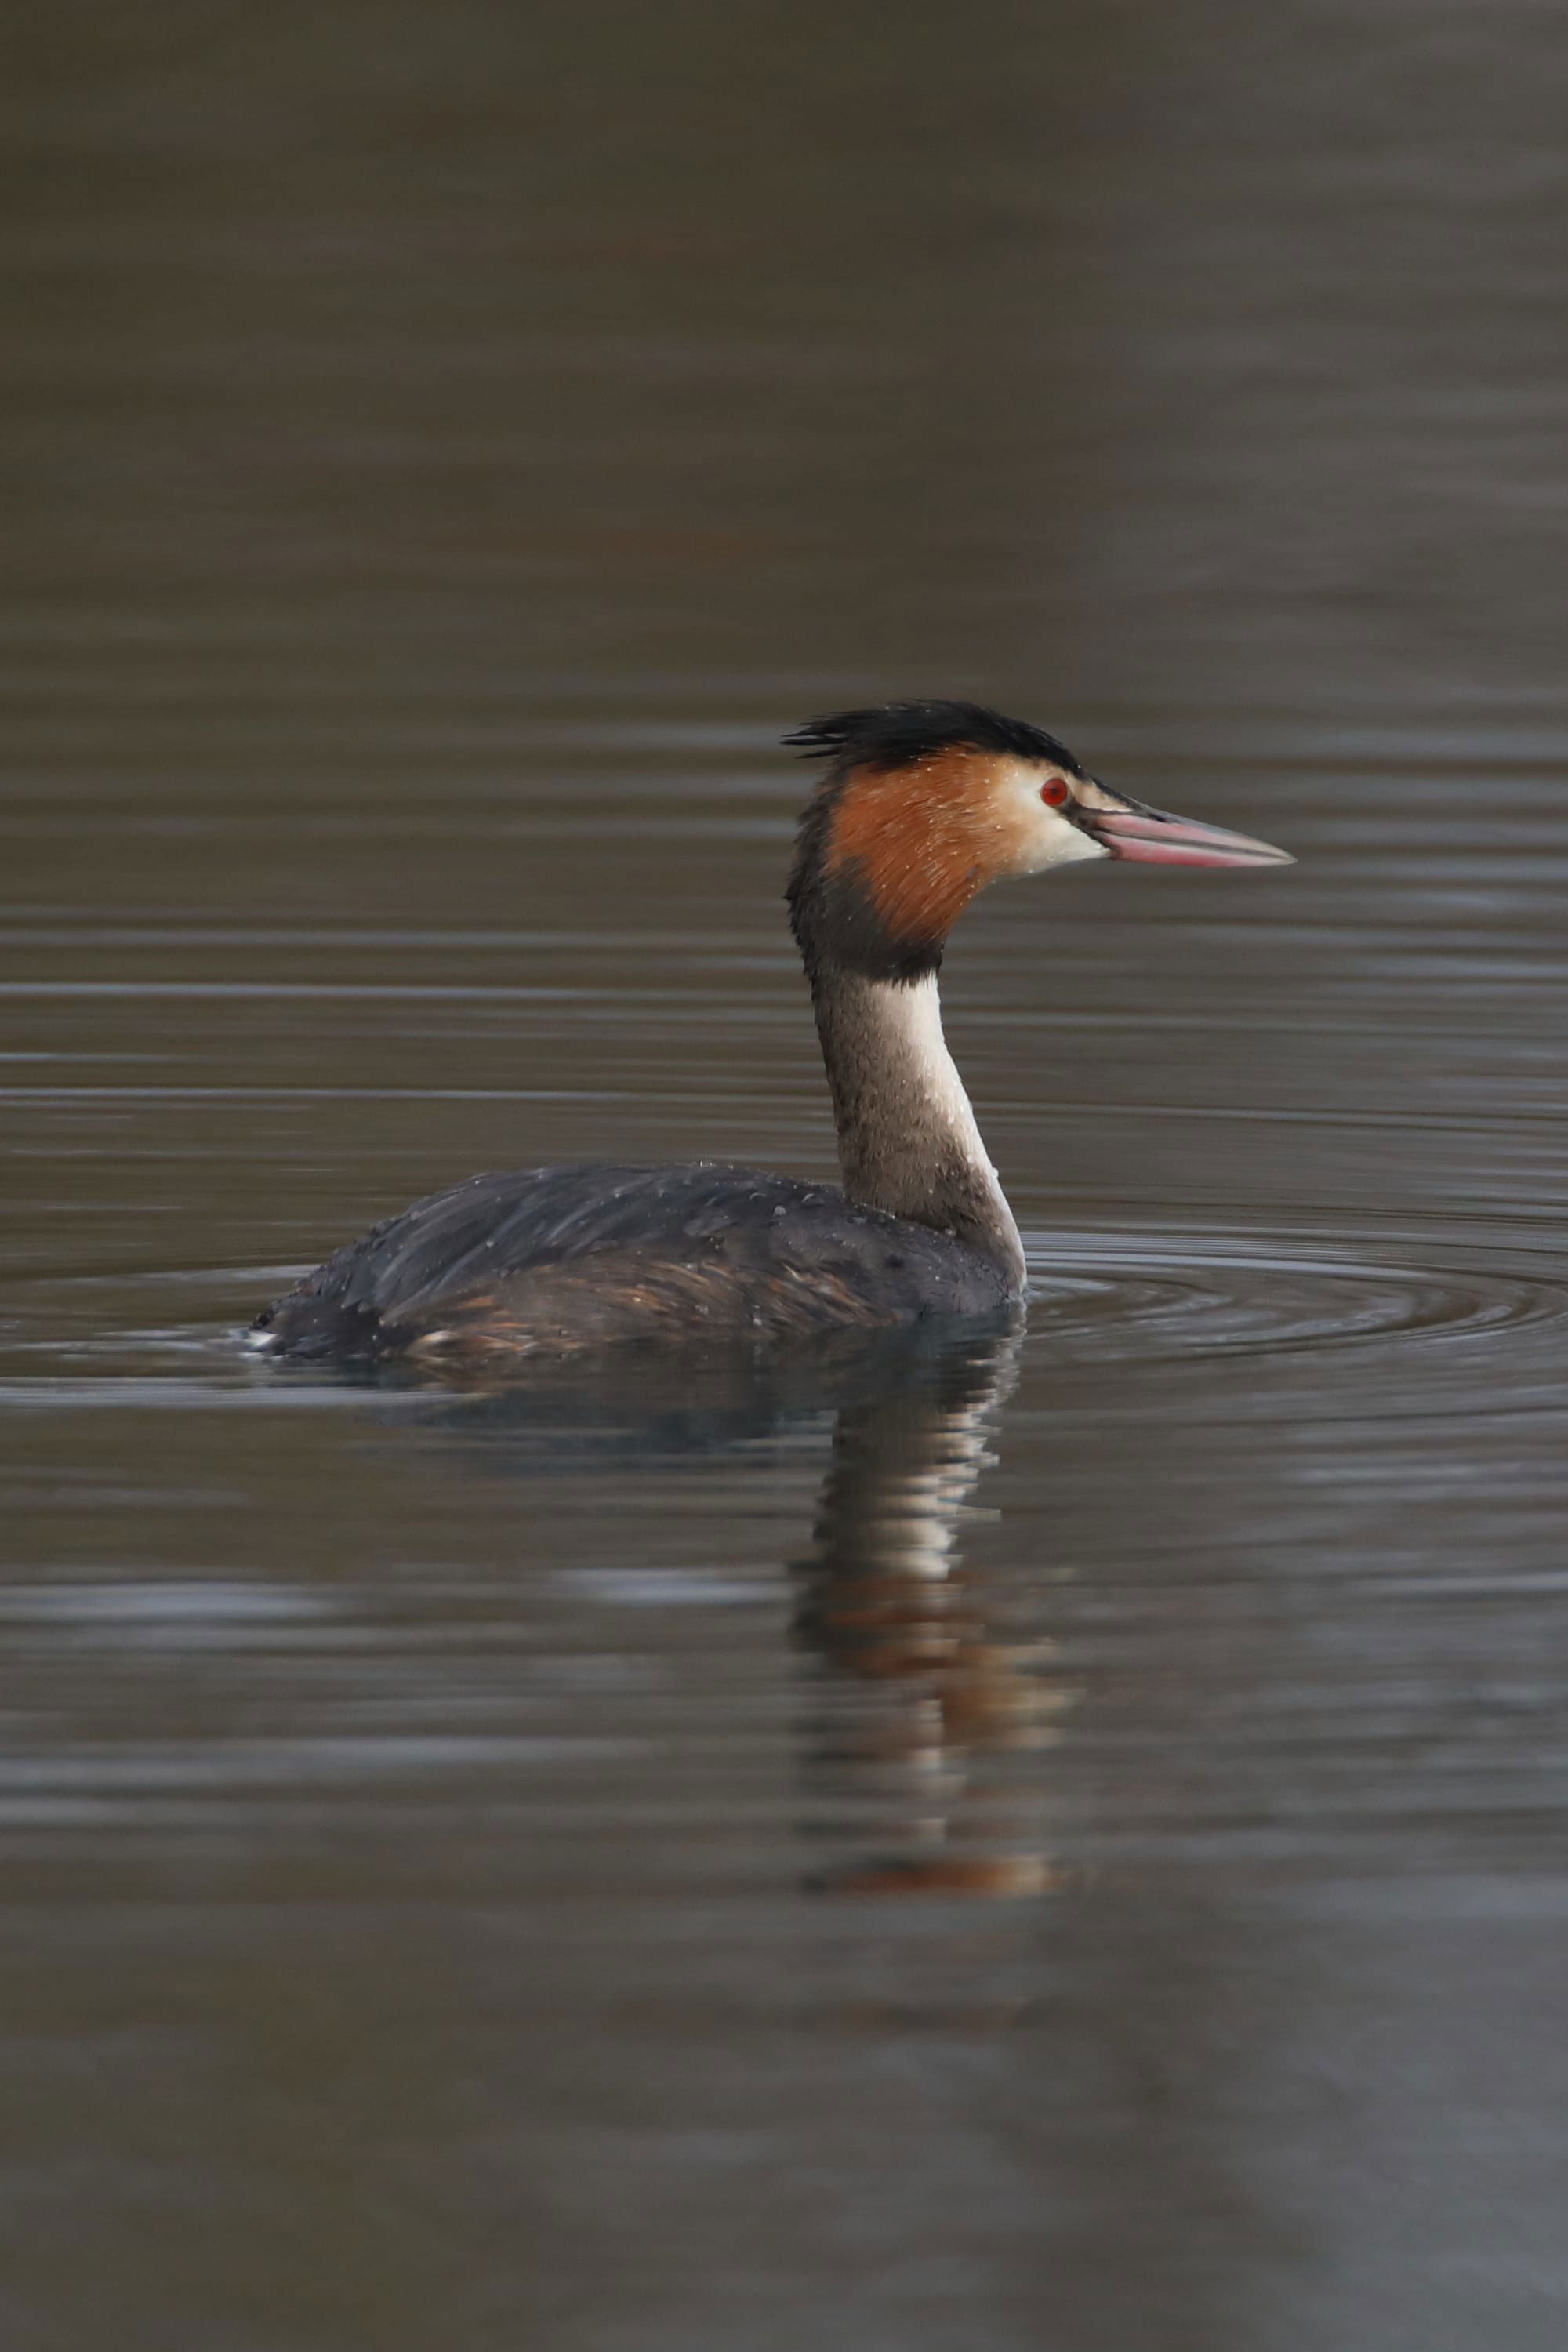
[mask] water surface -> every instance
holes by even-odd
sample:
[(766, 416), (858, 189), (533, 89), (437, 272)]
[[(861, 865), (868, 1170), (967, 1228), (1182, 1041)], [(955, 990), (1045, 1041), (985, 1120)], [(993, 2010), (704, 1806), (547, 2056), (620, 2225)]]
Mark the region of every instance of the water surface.
[[(897, 43), (812, 9), (551, 15), (273, 12), (264, 36), (167, 6), (28, 31), (9, 90), (13, 329), (0, 352), (8, 465), (0, 944), (3, 1999), (0, 2315), (16, 2352), (405, 2352), (540, 2344), (553, 2352), (1554, 2352), (1563, 2341), (1568, 1747), (1563, 912), (1561, 39), (1537, 8), (1029, 11), (994, 0), (964, 21), (916, 7)], [(968, 919), (949, 960), (949, 1028), (1031, 1250), (1026, 1333), (534, 1375), (509, 1393), (353, 1385), (247, 1363), (236, 1326), (337, 1240), (454, 1176), (559, 1158), (720, 1156), (819, 1175), (832, 1157), (819, 1066), (777, 897), (802, 780), (775, 739), (807, 711), (898, 690), (974, 692), (1045, 722), (1136, 795), (1284, 842), (1300, 866), (1258, 877), (1096, 871), (1000, 892)]]

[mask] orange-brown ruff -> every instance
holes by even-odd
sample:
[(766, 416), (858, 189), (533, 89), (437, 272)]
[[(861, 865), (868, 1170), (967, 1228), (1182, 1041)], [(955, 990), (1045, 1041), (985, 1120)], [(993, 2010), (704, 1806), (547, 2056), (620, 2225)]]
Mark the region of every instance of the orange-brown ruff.
[(965, 702), (894, 703), (814, 720), (787, 740), (829, 764), (803, 816), (787, 895), (833, 1099), (842, 1184), (811, 1183), (725, 1164), (566, 1166), (481, 1175), (429, 1197), (345, 1247), (256, 1319), (252, 1344), (288, 1360), (460, 1368), (628, 1342), (711, 1339), (753, 1345), (873, 1325), (1011, 1321), (1026, 1286), (1023, 1243), (942, 1034), (936, 978), (947, 933), (969, 902), (992, 880), (1110, 858), (1235, 866), (1280, 862), (1267, 845), (1141, 807), (1100, 785), (1045, 730)]
[(1017, 862), (1021, 843), (1023, 815), (1004, 802), (998, 788), (1014, 756), (955, 747), (931, 753), (906, 766), (889, 769), (858, 766), (844, 780), (830, 818), (826, 861), (827, 873), (859, 883), (888, 934), (911, 945), (937, 949), (974, 898)]

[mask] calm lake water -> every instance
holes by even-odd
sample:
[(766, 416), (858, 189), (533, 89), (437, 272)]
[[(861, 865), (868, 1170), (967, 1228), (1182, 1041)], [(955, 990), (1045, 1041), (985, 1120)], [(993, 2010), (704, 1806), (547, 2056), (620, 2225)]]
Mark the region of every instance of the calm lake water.
[[(819, 6), (197, 10), (44, 14), (16, 34), (6, 83), (0, 787), (0, 2337), (32, 2352), (1560, 2352), (1568, 2325), (1568, 1099), (1564, 26), (1537, 5), (979, 6), (856, 18)], [(906, 691), (975, 694), (1056, 728), (1111, 782), (1292, 847), (1291, 873), (1073, 875), (998, 894), (966, 920), (949, 961), (949, 1029), (1029, 1242), (1036, 1295), (1019, 1343), (852, 1346), (757, 1362), (580, 1364), (497, 1394), (352, 1386), (247, 1363), (236, 1328), (329, 1246), (450, 1178), (554, 1159), (719, 1156), (820, 1175), (833, 1152), (815, 1043), (777, 897), (803, 777), (775, 739), (808, 711)]]

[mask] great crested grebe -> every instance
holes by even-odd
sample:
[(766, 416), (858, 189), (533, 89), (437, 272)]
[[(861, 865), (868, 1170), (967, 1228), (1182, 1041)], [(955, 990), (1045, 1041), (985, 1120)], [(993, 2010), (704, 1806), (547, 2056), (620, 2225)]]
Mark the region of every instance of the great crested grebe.
[(710, 1162), (649, 1167), (595, 1163), (482, 1175), (424, 1200), (342, 1249), (256, 1319), (250, 1344), (282, 1358), (365, 1364), (400, 1360), (433, 1365), (574, 1349), (631, 1339), (777, 1338), (830, 1328), (1005, 1314), (1024, 1296), (1025, 1261), (1018, 1231), (942, 1035), (936, 981), (948, 932), (967, 904), (992, 881), (1108, 857), (1167, 865), (1255, 867), (1293, 862), (1271, 845), (1148, 808), (1104, 787), (1048, 732), (964, 701), (906, 701), (813, 719), (784, 740), (830, 763), (804, 813), (786, 898), (812, 994), (837, 1130), (843, 1189)]

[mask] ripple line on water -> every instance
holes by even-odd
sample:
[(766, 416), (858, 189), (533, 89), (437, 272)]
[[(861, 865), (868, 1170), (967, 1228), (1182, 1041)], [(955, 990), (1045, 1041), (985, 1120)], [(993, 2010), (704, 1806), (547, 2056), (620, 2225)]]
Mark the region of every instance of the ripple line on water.
[(1281, 1238), (1278, 1244), (1147, 1231), (1064, 1233), (1026, 1237), (1036, 1291), (1030, 1326), (1037, 1336), (1089, 1354), (1204, 1353), (1270, 1353), (1384, 1338), (1448, 1340), (1518, 1326), (1553, 1324), (1568, 1318), (1568, 1287), (1550, 1280), (1486, 1272), (1405, 1265)]

